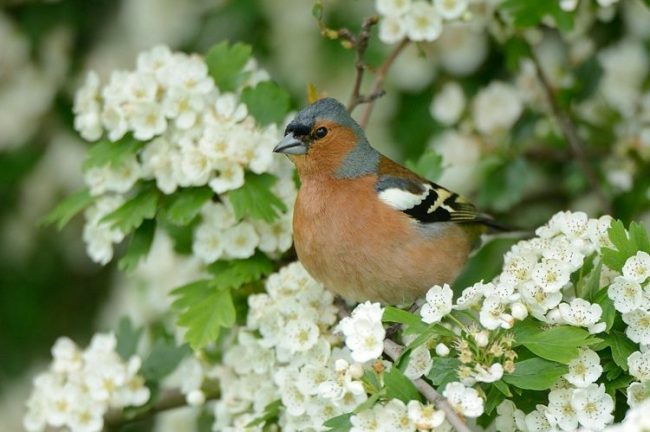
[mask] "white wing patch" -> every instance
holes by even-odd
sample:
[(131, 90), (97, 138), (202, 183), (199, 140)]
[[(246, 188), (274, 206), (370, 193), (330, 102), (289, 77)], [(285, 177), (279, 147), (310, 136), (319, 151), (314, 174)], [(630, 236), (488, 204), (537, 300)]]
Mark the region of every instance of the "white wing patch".
[(428, 184), (424, 184), (425, 190), (420, 194), (415, 194), (406, 190), (398, 188), (389, 188), (382, 191), (378, 194), (379, 199), (392, 207), (401, 211), (408, 210), (422, 203), (422, 202), (427, 196), (432, 188), (432, 186)]

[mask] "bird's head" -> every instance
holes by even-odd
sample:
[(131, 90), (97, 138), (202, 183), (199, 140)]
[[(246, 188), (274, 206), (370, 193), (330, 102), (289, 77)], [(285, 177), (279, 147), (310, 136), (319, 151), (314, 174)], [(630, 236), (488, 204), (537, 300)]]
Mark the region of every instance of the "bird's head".
[(340, 177), (350, 177), (366, 174), (370, 171), (366, 165), (375, 159), (375, 151), (370, 147), (363, 131), (341, 103), (332, 98), (324, 98), (313, 103), (298, 113), (285, 129), (285, 136), (272, 151), (286, 154), (296, 166), (301, 177), (316, 174), (330, 175)]

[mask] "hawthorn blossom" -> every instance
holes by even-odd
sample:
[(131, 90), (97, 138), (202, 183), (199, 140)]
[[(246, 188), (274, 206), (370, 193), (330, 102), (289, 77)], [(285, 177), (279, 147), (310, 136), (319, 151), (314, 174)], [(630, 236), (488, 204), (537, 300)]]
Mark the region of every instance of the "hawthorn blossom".
[(569, 372), (563, 376), (566, 380), (577, 387), (586, 387), (593, 383), (599, 378), (603, 371), (603, 369), (600, 363), (600, 358), (597, 353), (587, 348), (580, 349), (579, 356), (569, 362)]
[(456, 411), (462, 415), (473, 418), (479, 416), (483, 413), (484, 407), (483, 400), (475, 389), (466, 387), (460, 382), (451, 382), (446, 385), (443, 395), (454, 409)]
[(453, 293), (448, 284), (444, 284), (442, 287), (437, 285), (429, 289), (426, 295), (426, 303), (421, 307), (420, 314), (424, 323), (431, 323), (438, 322), (446, 315), (452, 311), (452, 301)]

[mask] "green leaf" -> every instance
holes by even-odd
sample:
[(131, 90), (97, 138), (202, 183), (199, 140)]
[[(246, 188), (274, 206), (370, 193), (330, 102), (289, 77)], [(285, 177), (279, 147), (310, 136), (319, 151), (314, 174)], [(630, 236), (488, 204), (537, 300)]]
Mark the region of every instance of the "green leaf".
[(603, 289), (596, 294), (593, 301), (601, 306), (602, 312), (601, 321), (606, 324), (605, 332), (609, 332), (613, 325), (616, 317), (616, 310), (612, 301), (608, 296), (607, 290)]
[(384, 396), (384, 392), (383, 391), (372, 394), (365, 402), (364, 402), (359, 405), (355, 408), (353, 412), (355, 413), (359, 413), (371, 408), (372, 408), (379, 399)]
[(248, 172), (245, 176), (245, 183), (241, 188), (228, 192), (228, 198), (233, 207), (236, 218), (240, 219), (247, 216), (253, 219), (263, 220), (270, 223), (277, 219), (279, 213), (287, 210), (286, 205), (270, 190), (277, 179), (273, 175), (267, 174), (256, 174)]
[(570, 31), (573, 27), (574, 14), (561, 9), (558, 2), (543, 0), (507, 0), (500, 4), (502, 9), (509, 12), (513, 18), (513, 24), (518, 28), (534, 27), (540, 24), (546, 16), (553, 17), (559, 29), (563, 31)]
[(650, 254), (650, 239), (647, 231), (644, 225), (636, 222), (631, 222), (628, 230), (630, 235), (631, 239), (635, 244), (637, 251), (643, 251)]
[(134, 270), (139, 262), (148, 255), (154, 238), (156, 224), (154, 219), (143, 220), (143, 222), (133, 234), (126, 253), (119, 261), (118, 264), (119, 269), (123, 271), (130, 271)]
[(500, 380), (493, 383), (494, 387), (498, 389), (502, 394), (508, 397), (512, 397), (513, 396), (508, 385), (504, 382), (504, 381)]
[(94, 198), (86, 187), (68, 196), (60, 203), (43, 219), (42, 223), (46, 225), (56, 224), (57, 229), (61, 230), (73, 217), (93, 203)]
[(626, 260), (637, 253), (638, 248), (634, 239), (629, 237), (622, 222), (618, 220), (613, 222), (608, 232), (609, 239), (615, 247), (615, 249), (607, 248), (602, 248), (601, 250), (604, 263), (610, 268), (619, 272), (621, 272)]
[(167, 219), (172, 223), (179, 226), (184, 226), (190, 223), (199, 213), (204, 204), (214, 196), (214, 192), (208, 187), (196, 187), (183, 189), (179, 191), (172, 197), (171, 201), (166, 210)]
[(329, 419), (322, 424), (328, 428), (325, 432), (348, 432), (352, 427), (350, 419), (354, 413), (347, 413)]
[(275, 400), (266, 406), (262, 415), (246, 425), (246, 428), (252, 428), (256, 426), (266, 424), (270, 420), (276, 419), (279, 416), (282, 405), (282, 400)]
[(126, 316), (120, 319), (116, 335), (117, 342), (116, 351), (123, 360), (127, 361), (130, 357), (136, 353), (137, 345), (143, 330), (140, 328), (135, 328), (130, 318)]
[(246, 259), (223, 261), (218, 261), (208, 266), (207, 270), (211, 273), (215, 275), (215, 281), (220, 287), (238, 288), (244, 284), (259, 280), (263, 277), (272, 273), (274, 269), (273, 262), (264, 253), (258, 252), (253, 256)]
[(614, 330), (610, 334), (606, 336), (606, 340), (611, 350), (613, 360), (619, 367), (625, 371), (629, 370), (628, 369), (627, 359), (631, 354), (639, 349), (638, 345), (631, 341), (627, 337), (623, 332)]
[(384, 373), (384, 381), (386, 392), (386, 396), (390, 398), (401, 399), (404, 403), (408, 403), (411, 400), (420, 400), (420, 395), (414, 384), (403, 374), (403, 372), (396, 367), (392, 367), (388, 372)]
[(420, 317), (408, 311), (403, 310), (393, 306), (387, 306), (384, 311), (382, 318), (382, 322), (386, 322), (399, 323), (413, 328), (420, 332), (425, 330), (427, 326), (420, 318)]
[(221, 289), (214, 287), (210, 287), (207, 292), (199, 294), (192, 298), (184, 298), (183, 304), (188, 305), (186, 310), (180, 313), (178, 320), (178, 325), (187, 328), (185, 335), (185, 340), (190, 344), (193, 349), (197, 350), (216, 340), (222, 327), (231, 327), (235, 322), (236, 316), (236, 312), (230, 289)]
[(549, 361), (539, 358), (533, 358), (515, 363), (515, 371), (511, 374), (504, 374), (503, 381), (513, 386), (526, 390), (547, 390), (563, 375), (568, 372), (568, 366), (555, 362)]
[(107, 139), (103, 139), (89, 148), (86, 158), (82, 166), (84, 170), (101, 167), (109, 165), (113, 168), (118, 168), (126, 162), (130, 158), (134, 157), (146, 142), (138, 141), (130, 134), (115, 142), (112, 142)]
[(221, 91), (234, 91), (239, 87), (246, 77), (246, 75), (243, 71), (244, 67), (250, 58), (253, 49), (248, 45), (241, 43), (230, 45), (228, 41), (224, 41), (214, 46), (210, 49), (205, 57), (205, 63), (207, 64), (209, 73)]
[(241, 101), (245, 103), (249, 112), (257, 121), (260, 125), (264, 126), (271, 123), (281, 123), (284, 119), (290, 108), (290, 97), (288, 93), (274, 82), (270, 81), (264, 81), (257, 84), (254, 88), (248, 87), (243, 90), (241, 96)]
[(490, 415), (496, 408), (505, 398), (502, 392), (498, 390), (495, 386), (490, 386), (486, 396), (485, 407), (485, 414)]
[(460, 294), (464, 288), (469, 287), (482, 280), (488, 281), (491, 280), (501, 272), (503, 267), (503, 258), (505, 254), (519, 239), (517, 238), (495, 238), (482, 245), (480, 249), (474, 253), (472, 255), (464, 266), (462, 272), (454, 281), (452, 285), (452, 289), (456, 294)]
[(159, 338), (154, 344), (152, 349), (149, 355), (142, 365), (141, 372), (144, 377), (147, 381), (159, 381), (166, 376), (175, 370), (178, 365), (181, 361), (190, 351), (186, 345), (177, 346), (172, 340), (167, 340), (163, 338)]
[(441, 387), (450, 382), (458, 381), (457, 371), (461, 364), (457, 358), (449, 357), (434, 357), (432, 360), (432, 367), (427, 376), (435, 387)]
[(598, 292), (600, 288), (600, 278), (602, 266), (602, 262), (598, 262), (596, 266), (588, 276), (581, 278), (576, 287), (577, 292), (577, 296), (586, 300), (593, 302), (595, 297)]
[(418, 174), (432, 181), (438, 180), (443, 171), (443, 160), (441, 155), (433, 150), (427, 150), (417, 161), (407, 160), (405, 163), (406, 167), (414, 171)]
[(578, 355), (578, 348), (592, 343), (589, 332), (581, 328), (568, 326), (558, 326), (550, 328), (543, 328), (536, 324), (531, 319), (519, 324), (514, 327), (516, 345), (523, 345), (532, 352), (542, 358), (565, 364), (567, 364)]
[(105, 223), (111, 223), (115, 228), (119, 228), (123, 233), (128, 233), (142, 224), (143, 220), (148, 219), (152, 219), (156, 213), (158, 199), (159, 195), (156, 189), (152, 187), (145, 187), (135, 196), (126, 202), (116, 210), (103, 217), (100, 222)]

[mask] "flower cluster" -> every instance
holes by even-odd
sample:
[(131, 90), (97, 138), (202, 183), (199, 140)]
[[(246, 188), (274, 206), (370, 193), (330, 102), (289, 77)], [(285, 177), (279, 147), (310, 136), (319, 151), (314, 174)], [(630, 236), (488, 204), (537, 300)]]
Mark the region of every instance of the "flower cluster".
[(441, 34), (443, 30), (443, 20), (458, 20), (468, 13), (469, 0), (436, 0), (432, 2), (421, 0), (376, 0), (376, 9), (382, 17), (379, 32), (379, 38), (385, 43), (390, 44), (398, 42), (405, 38), (418, 42), (424, 41), (429, 42), (436, 40)]
[(366, 302), (356, 307), (350, 317), (345, 317), (339, 324), (339, 328), (345, 337), (346, 346), (351, 350), (351, 355), (354, 360), (361, 363), (378, 358), (383, 351), (383, 342), (385, 335), (385, 331), (382, 322), (383, 309), (379, 303)]
[[(116, 146), (135, 140), (143, 143), (141, 150), (123, 159), (117, 165), (112, 163), (89, 167), (84, 175), (92, 195), (98, 197), (96, 203), (86, 211), (87, 225), (83, 234), (92, 260), (106, 264), (112, 257), (112, 244), (122, 240), (124, 233), (101, 219), (116, 207), (139, 181), (153, 181), (163, 194), (172, 194), (180, 188), (208, 186), (222, 198), (220, 203), (207, 203), (202, 210), (203, 221), (196, 229), (194, 247), (195, 255), (208, 263), (221, 259), (252, 257), (256, 248), (270, 254), (287, 251), (291, 243), (290, 233), (291, 213), (283, 213), (273, 222), (237, 219), (227, 199), (228, 192), (243, 186), (246, 172), (257, 174), (270, 173), (279, 178), (271, 190), (290, 208), (296, 193), (288, 162), (272, 156), (272, 149), (280, 135), (276, 124), (259, 127), (236, 93), (221, 92), (208, 73), (208, 67), (201, 57), (171, 52), (167, 47), (159, 46), (139, 54), (135, 71), (114, 71), (107, 85), (102, 86), (97, 75), (91, 71), (84, 86), (76, 93), (74, 108), (76, 128), (85, 139), (93, 142), (103, 137)], [(244, 69), (246, 79), (237, 91), (269, 78), (251, 59)]]
[(24, 420), (24, 426), (29, 431), (42, 431), (49, 427), (65, 427), (75, 431), (97, 432), (103, 429), (104, 415), (109, 409), (143, 405), (149, 400), (150, 392), (142, 376), (138, 374), (142, 362), (138, 356), (132, 356), (126, 361), (121, 358), (116, 351), (116, 337), (112, 334), (95, 334), (88, 348), (82, 351), (70, 339), (63, 337), (57, 340), (52, 349), (53, 361), (49, 370), (35, 377), (33, 392), (27, 403), (28, 410)]

